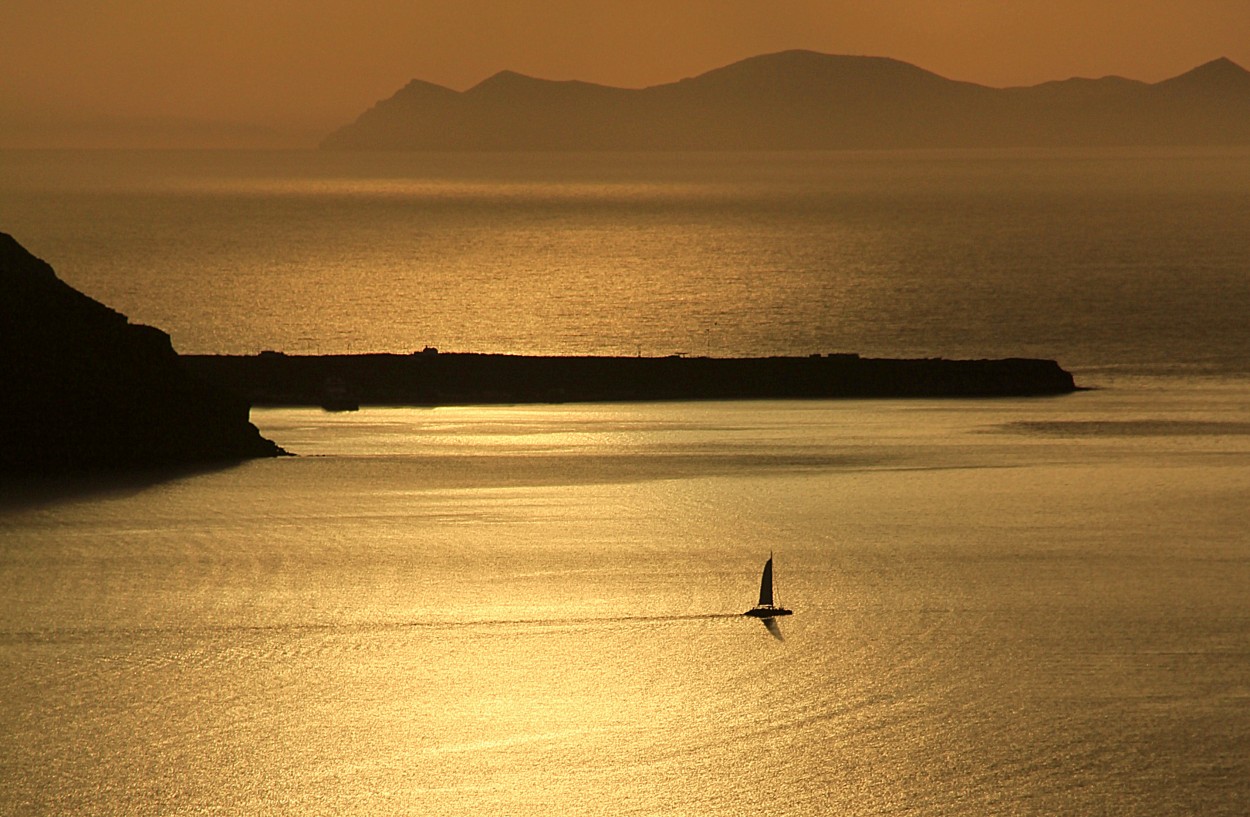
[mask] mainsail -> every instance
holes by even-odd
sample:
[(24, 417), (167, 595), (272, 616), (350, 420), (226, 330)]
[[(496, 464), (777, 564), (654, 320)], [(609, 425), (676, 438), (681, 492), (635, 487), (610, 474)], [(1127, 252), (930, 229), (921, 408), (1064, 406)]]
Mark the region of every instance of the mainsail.
[(765, 619), (770, 619), (776, 616), (790, 615), (793, 611), (775, 605), (773, 587), (773, 557), (771, 551), (768, 560), (765, 562), (761, 579), (758, 605), (744, 613), (744, 615)]
[(758, 606), (763, 607), (769, 607), (773, 606), (773, 579), (772, 575), (773, 571), (772, 566), (773, 558), (771, 552), (769, 558), (765, 563), (762, 575), (759, 596)]

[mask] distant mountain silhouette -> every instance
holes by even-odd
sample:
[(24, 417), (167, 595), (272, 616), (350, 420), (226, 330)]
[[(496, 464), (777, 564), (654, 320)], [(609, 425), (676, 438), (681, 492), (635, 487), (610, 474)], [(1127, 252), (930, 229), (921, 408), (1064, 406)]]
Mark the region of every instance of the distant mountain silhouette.
[(751, 58), (678, 82), (634, 90), (574, 81), (550, 81), (502, 71), (463, 93), (415, 80), (324, 140), (327, 149), (449, 150), (663, 150), (854, 149), (942, 147), (1217, 145), (1250, 144), (1250, 73), (1223, 57), (1166, 81), (1152, 84), (1116, 77), (1057, 81), (1029, 87), (999, 89), (948, 79), (896, 59), (789, 51)]

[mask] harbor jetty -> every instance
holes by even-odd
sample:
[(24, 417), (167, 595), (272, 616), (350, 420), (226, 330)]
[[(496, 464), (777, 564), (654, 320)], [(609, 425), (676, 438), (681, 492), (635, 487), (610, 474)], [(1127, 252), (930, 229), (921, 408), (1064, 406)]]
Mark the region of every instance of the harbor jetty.
[(991, 360), (909, 359), (868, 358), (852, 353), (757, 358), (585, 356), (538, 356), (442, 352), (428, 348), (411, 354), (300, 355), (269, 351), (253, 355), (181, 355), (185, 367), (197, 376), (260, 406), (317, 406), (344, 411), (362, 405), (423, 406), (485, 404), (754, 399), (1015, 397), (1069, 394), (1077, 389), (1072, 375), (1052, 360), (1017, 358)]

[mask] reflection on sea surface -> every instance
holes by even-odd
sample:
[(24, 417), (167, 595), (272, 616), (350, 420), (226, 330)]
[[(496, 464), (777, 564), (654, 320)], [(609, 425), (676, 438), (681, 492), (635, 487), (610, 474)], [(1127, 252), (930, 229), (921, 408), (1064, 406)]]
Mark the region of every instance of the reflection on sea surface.
[[(1249, 525), (1250, 393), (1241, 385), (1139, 382), (1048, 400), (657, 404), (365, 410), (352, 414), (270, 409), (253, 412), (264, 432), (303, 457), (256, 462), (125, 491), (7, 509), (0, 519), (0, 694), (0, 809), (7, 813), (452, 814), (1243, 814), (1250, 810), (1250, 698)], [(793, 611), (776, 633), (739, 613), (754, 603), (766, 554), (775, 551), (777, 592)]]
[(76, 287), (138, 321), (162, 327), (181, 353), (286, 353), (408, 352), (430, 344), (447, 351), (535, 354), (754, 355), (856, 352), (871, 356), (1032, 357), (1055, 358), (1071, 371), (1248, 373), (1250, 233), (1250, 151), (1242, 147), (1182, 150), (974, 151), (621, 154), (175, 151), (0, 152), (0, 206), (7, 230)]

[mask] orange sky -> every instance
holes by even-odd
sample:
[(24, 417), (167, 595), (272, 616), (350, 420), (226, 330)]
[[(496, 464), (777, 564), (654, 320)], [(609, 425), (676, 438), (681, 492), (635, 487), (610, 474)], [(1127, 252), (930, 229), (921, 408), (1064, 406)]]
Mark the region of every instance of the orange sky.
[(749, 56), (792, 48), (896, 57), (946, 76), (996, 86), (1030, 84), (1073, 76), (1119, 75), (1155, 82), (1222, 55), (1250, 68), (1250, 0), (816, 0), (301, 0), (1, 0), (0, 5), (0, 146), (105, 142), (115, 139), (95, 119), (173, 118), (256, 124), (281, 131), (276, 142), (308, 145), (416, 77), (462, 90), (503, 68), (552, 79), (573, 78), (638, 88), (691, 75)]

